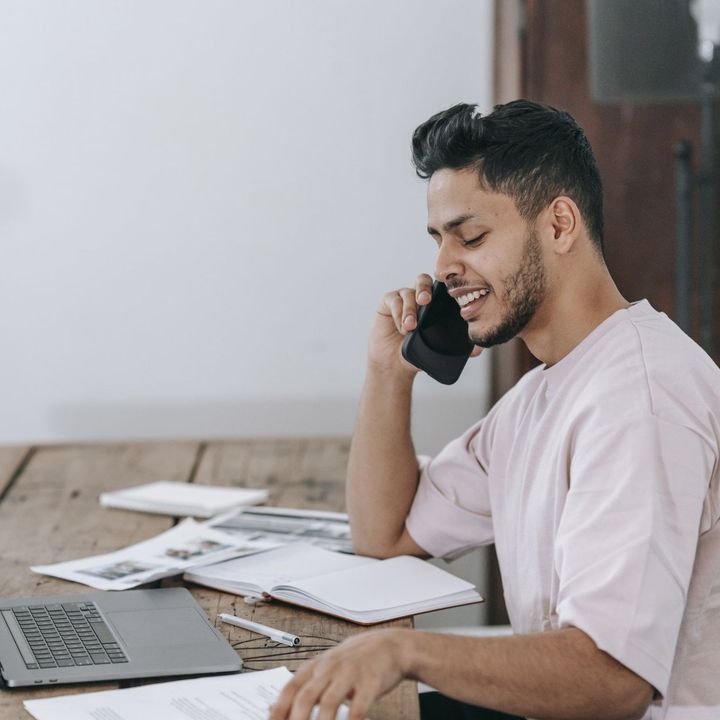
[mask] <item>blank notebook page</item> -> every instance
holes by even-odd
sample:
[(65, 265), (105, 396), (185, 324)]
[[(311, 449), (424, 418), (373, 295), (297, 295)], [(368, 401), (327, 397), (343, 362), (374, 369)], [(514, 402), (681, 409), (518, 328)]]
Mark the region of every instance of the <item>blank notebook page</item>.
[(359, 612), (387, 608), (399, 607), (474, 589), (473, 585), (417, 558), (406, 556), (400, 556), (383, 561), (364, 565), (305, 580), (297, 580), (291, 585), (337, 607)]
[(309, 576), (341, 570), (356, 572), (355, 568), (368, 564), (380, 564), (377, 560), (364, 557), (337, 553), (306, 544), (296, 543), (202, 568), (195, 569), (195, 575), (254, 583), (268, 590), (279, 583), (290, 583), (297, 584), (298, 579)]

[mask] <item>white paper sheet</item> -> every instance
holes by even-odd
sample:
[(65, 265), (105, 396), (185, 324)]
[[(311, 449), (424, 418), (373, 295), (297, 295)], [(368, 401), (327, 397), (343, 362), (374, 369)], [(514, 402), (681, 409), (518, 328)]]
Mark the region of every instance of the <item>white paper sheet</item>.
[[(202, 678), (149, 685), (132, 688), (24, 701), (25, 709), (37, 720), (172, 720), (266, 720), (269, 708), (292, 675), (285, 667), (258, 672)], [(347, 709), (343, 707), (337, 716), (337, 720), (347, 719)]]
[(123, 590), (165, 577), (176, 575), (196, 566), (208, 564), (259, 551), (268, 547), (267, 543), (249, 541), (208, 527), (187, 519), (173, 528), (153, 538), (111, 553), (48, 565), (41, 565), (30, 567), (35, 572), (69, 580), (103, 590)]

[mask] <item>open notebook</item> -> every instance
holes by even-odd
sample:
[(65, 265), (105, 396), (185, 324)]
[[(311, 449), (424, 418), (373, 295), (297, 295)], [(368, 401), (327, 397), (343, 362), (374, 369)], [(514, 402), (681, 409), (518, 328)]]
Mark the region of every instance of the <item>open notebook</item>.
[(403, 556), (382, 560), (333, 552), (309, 545), (297, 543), (220, 563), (194, 568), (183, 576), (186, 580), (239, 595), (265, 595), (290, 603), (309, 608), (361, 624), (369, 624), (454, 606), (483, 602), (472, 584), (415, 557)]

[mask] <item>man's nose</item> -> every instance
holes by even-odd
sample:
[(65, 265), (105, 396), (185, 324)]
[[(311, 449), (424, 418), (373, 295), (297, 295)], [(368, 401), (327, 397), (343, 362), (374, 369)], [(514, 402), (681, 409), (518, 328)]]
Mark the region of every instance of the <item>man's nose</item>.
[(460, 256), (460, 249), (457, 243), (450, 240), (443, 240), (440, 244), (436, 258), (435, 267), (435, 277), (439, 280), (447, 284), (448, 280), (463, 274), (464, 268)]

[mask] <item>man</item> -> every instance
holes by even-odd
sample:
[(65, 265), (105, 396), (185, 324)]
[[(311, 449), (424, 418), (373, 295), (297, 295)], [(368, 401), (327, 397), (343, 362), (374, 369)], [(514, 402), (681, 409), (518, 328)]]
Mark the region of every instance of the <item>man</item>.
[[(371, 332), (367, 378), (348, 468), (347, 498), (357, 552), (382, 557), (404, 554), (450, 557), (481, 544), (495, 542), (514, 636), (493, 638), (460, 637), (406, 630), (371, 631), (347, 641), (302, 667), (281, 695), (270, 717), (304, 720), (317, 702), (320, 720), (331, 718), (340, 703), (348, 700), (353, 720), (365, 717), (374, 701), (405, 677), (419, 679), (456, 701), (457, 717), (486, 717), (480, 707), (529, 718), (661, 718), (689, 720), (720, 717), (720, 470), (720, 371), (703, 351), (646, 301), (630, 304), (617, 290), (603, 259), (602, 189), (594, 158), (582, 130), (567, 113), (523, 100), (500, 106), (484, 118), (470, 105), (457, 105), (420, 125), (412, 141), (417, 174), (428, 179), (428, 231), (439, 247), (435, 273), (457, 300), (477, 350), (519, 336), (542, 365), (526, 374), (483, 419), (429, 462), (418, 463), (409, 435), (411, 390), (416, 371), (399, 355), (403, 337), (416, 326), (417, 307), (430, 301), (431, 277), (422, 274), (414, 287), (385, 294)], [(452, 718), (450, 704), (435, 717)]]

